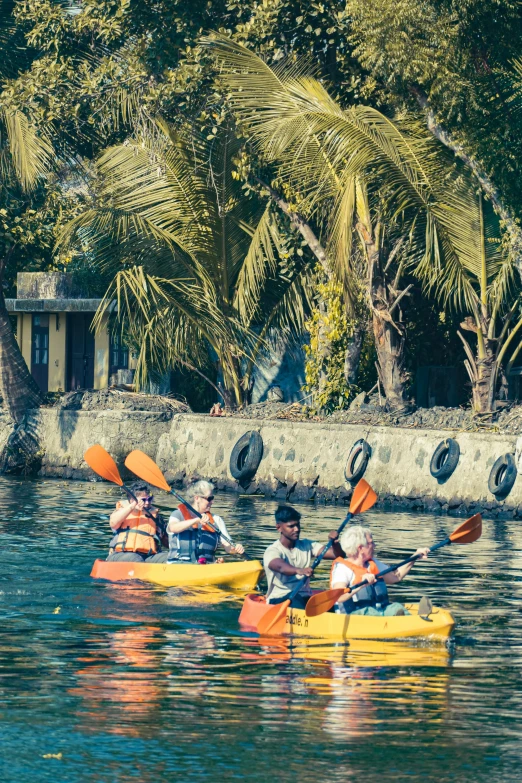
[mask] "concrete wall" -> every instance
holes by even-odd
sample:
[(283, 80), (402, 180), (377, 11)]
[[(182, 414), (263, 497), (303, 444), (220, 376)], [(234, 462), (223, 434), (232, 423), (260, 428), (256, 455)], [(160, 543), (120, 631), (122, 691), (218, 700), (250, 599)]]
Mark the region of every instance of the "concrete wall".
[[(163, 470), (173, 473), (182, 470), (232, 482), (229, 467), (230, 454), (236, 440), (249, 429), (258, 429), (263, 439), (264, 453), (256, 478), (261, 488), (287, 491), (296, 483), (297, 496), (303, 496), (299, 488), (327, 490), (331, 498), (342, 497), (350, 486), (344, 478), (344, 470), (351, 447), (359, 438), (366, 438), (372, 449), (372, 457), (364, 476), (381, 496), (390, 495), (407, 500), (432, 499), (456, 507), (462, 503), (495, 503), (495, 498), (488, 490), (488, 477), (493, 464), (500, 455), (515, 452), (516, 436), (474, 433), (457, 433), (385, 427), (365, 428), (354, 425), (281, 421), (267, 421), (236, 419), (214, 419), (193, 415), (175, 416), (170, 432), (162, 435), (158, 444), (157, 459)], [(461, 451), (460, 461), (453, 475), (444, 483), (439, 484), (431, 475), (429, 468), (432, 454), (441, 440), (448, 436), (457, 437)], [(522, 503), (522, 478), (517, 480), (504, 505), (517, 506)]]
[[(168, 432), (171, 426), (171, 416), (170, 412), (156, 413), (140, 411), (112, 410), (99, 412), (52, 409), (42, 409), (36, 413), (38, 420), (37, 430), (41, 447), (44, 453), (40, 475), (70, 478), (84, 478), (93, 476), (83, 459), (83, 454), (89, 446), (99, 442), (114, 458), (124, 474), (123, 460), (131, 450), (139, 448), (151, 455), (155, 455), (160, 436)], [(0, 445), (2, 439), (0, 430)]]
[[(488, 491), (487, 483), (491, 467), (498, 456), (515, 451), (516, 436), (378, 427), (369, 431), (355, 425), (282, 421), (264, 421), (235, 418), (212, 418), (201, 415), (173, 415), (169, 412), (102, 411), (98, 412), (43, 409), (37, 413), (40, 442), (45, 454), (42, 465), (42, 475), (80, 478), (92, 475), (83, 461), (83, 453), (91, 444), (100, 443), (122, 464), (127, 452), (139, 447), (156, 460), (169, 479), (181, 481), (200, 476), (215, 480), (220, 489), (239, 489), (229, 471), (230, 454), (237, 439), (248, 430), (258, 429), (264, 441), (264, 453), (256, 478), (247, 490), (290, 501), (324, 497), (325, 501), (348, 500), (351, 486), (344, 479), (345, 464), (353, 442), (364, 437), (370, 444), (373, 452), (365, 476), (379, 494), (381, 502), (416, 508), (451, 510), (463, 513), (477, 505), (494, 515), (501, 510), (512, 516), (522, 514), (522, 478), (518, 478), (506, 500), (499, 504)], [(429, 466), (432, 453), (440, 441), (447, 436), (457, 437), (461, 450), (460, 463), (446, 483), (440, 484), (430, 475)]]
[(65, 391), (66, 385), (66, 343), (67, 321), (66, 314), (50, 314), (49, 319), (49, 354), (48, 377), (48, 390), (52, 392), (57, 391)]

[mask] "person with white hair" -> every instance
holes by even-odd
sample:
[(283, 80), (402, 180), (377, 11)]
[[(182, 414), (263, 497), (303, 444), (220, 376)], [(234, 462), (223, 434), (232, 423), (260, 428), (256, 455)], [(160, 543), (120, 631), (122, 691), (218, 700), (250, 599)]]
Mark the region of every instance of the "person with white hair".
[[(413, 566), (413, 562), (404, 565), (377, 580), (376, 575), (388, 567), (374, 556), (375, 546), (370, 529), (359, 525), (355, 525), (348, 528), (340, 537), (340, 544), (345, 554), (345, 558), (337, 558), (332, 565), (330, 581), (330, 585), (332, 589), (346, 588), (364, 581), (368, 584), (338, 599), (337, 610), (342, 613), (379, 616), (395, 616), (409, 614), (403, 605), (397, 602), (390, 602), (387, 590), (387, 586), (401, 581), (409, 572)], [(420, 555), (422, 560), (428, 557), (429, 548), (416, 549), (415, 555)]]
[(167, 528), (169, 543), (168, 563), (179, 562), (199, 563), (201, 564), (214, 562), (216, 549), (221, 545), (227, 553), (240, 555), (244, 554), (244, 548), (241, 544), (237, 544), (233, 547), (223, 539), (222, 535), (230, 538), (224, 521), (220, 516), (211, 514), (211, 506), (214, 499), (214, 485), (207, 481), (199, 480), (189, 486), (187, 495), (193, 508), (201, 514), (201, 519), (194, 515), (185, 504), (181, 504), (171, 514)]

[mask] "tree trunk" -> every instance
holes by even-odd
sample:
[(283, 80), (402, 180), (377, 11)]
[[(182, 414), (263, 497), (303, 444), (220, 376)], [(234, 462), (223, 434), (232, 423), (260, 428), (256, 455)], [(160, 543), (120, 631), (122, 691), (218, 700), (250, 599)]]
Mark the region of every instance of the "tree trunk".
[(385, 272), (381, 271), (381, 265), (386, 269), (384, 262), (381, 258), (379, 248), (371, 232), (371, 227), (366, 226), (361, 222), (357, 224), (357, 229), (364, 244), (368, 263), (369, 295), (371, 305), (373, 329), (378, 362), (379, 379), (383, 387), (386, 398), (386, 405), (391, 410), (407, 408), (406, 384), (407, 376), (404, 368), (405, 348), (405, 331), (400, 321), (394, 321), (392, 313), (401, 298), (408, 293), (410, 287), (401, 292), (397, 291), (398, 279), (394, 280), (394, 285), (387, 285)]
[(19, 423), (29, 409), (37, 408), (41, 405), (42, 399), (40, 391), (29, 370), (21, 353), (13, 331), (10, 318), (6, 308), (0, 271), (0, 394), (2, 398), (3, 405), (8, 411), (15, 423)]
[(494, 357), (489, 357), (483, 360), (477, 360), (477, 371), (474, 378), (472, 378), (472, 401), (474, 411), (478, 413), (492, 413), (495, 409), (495, 391), (497, 375), (496, 369), (496, 362)]
[(347, 345), (346, 350), (344, 366), (344, 375), (345, 379), (348, 384), (355, 384), (357, 381), (361, 355), (364, 339), (366, 332), (366, 325), (357, 325), (351, 338)]
[(405, 349), (405, 335), (399, 328), (380, 314), (378, 310), (373, 310), (373, 328), (378, 361), (379, 378), (384, 390), (388, 409), (404, 409), (407, 405), (407, 400), (405, 388), (407, 377), (404, 367)]
[(6, 308), (3, 290), (3, 273), (7, 257), (0, 262), (0, 393), (3, 405), (10, 415), (15, 425), (0, 455), (0, 473), (11, 472), (30, 472), (37, 466), (40, 449), (37, 428), (37, 423), (31, 415), (33, 410), (40, 407), (42, 400), (40, 391), (26, 365), (13, 332), (10, 318)]

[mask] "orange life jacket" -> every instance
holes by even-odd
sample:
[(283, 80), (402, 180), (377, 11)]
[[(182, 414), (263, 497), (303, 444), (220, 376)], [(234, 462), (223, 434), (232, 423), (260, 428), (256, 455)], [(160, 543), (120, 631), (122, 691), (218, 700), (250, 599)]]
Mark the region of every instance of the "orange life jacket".
[[(111, 542), (111, 547), (114, 552), (137, 552), (149, 555), (158, 553), (158, 539), (156, 522), (145, 515), (144, 511), (134, 508), (123, 522), (121, 527), (115, 531), (115, 536)], [(123, 504), (119, 500), (115, 507), (119, 509), (123, 508)], [(150, 509), (149, 513), (157, 512), (157, 509)]]
[[(343, 611), (348, 612), (369, 606), (376, 606), (385, 607), (389, 602), (389, 598), (386, 585), (384, 581), (380, 578), (375, 584), (366, 586), (358, 590), (355, 594), (353, 598), (339, 605)], [(380, 572), (377, 564), (372, 560), (368, 561), (367, 567), (357, 565), (348, 559), (338, 558), (332, 562), (330, 578), (330, 588), (333, 584), (333, 571), (335, 564), (342, 563), (350, 569), (354, 574), (354, 579), (351, 584), (358, 584), (363, 581), (366, 574), (371, 573), (376, 575)]]

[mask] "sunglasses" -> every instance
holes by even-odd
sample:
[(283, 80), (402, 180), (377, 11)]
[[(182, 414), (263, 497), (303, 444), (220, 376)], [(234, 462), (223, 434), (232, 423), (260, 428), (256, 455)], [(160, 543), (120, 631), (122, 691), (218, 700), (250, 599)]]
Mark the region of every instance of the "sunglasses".
[(145, 503), (151, 503), (154, 497), (153, 495), (149, 495), (147, 496), (143, 496), (138, 498), (138, 500), (142, 500)]
[(201, 497), (209, 502), (212, 502), (215, 498), (214, 494), (209, 496), (199, 496)]

